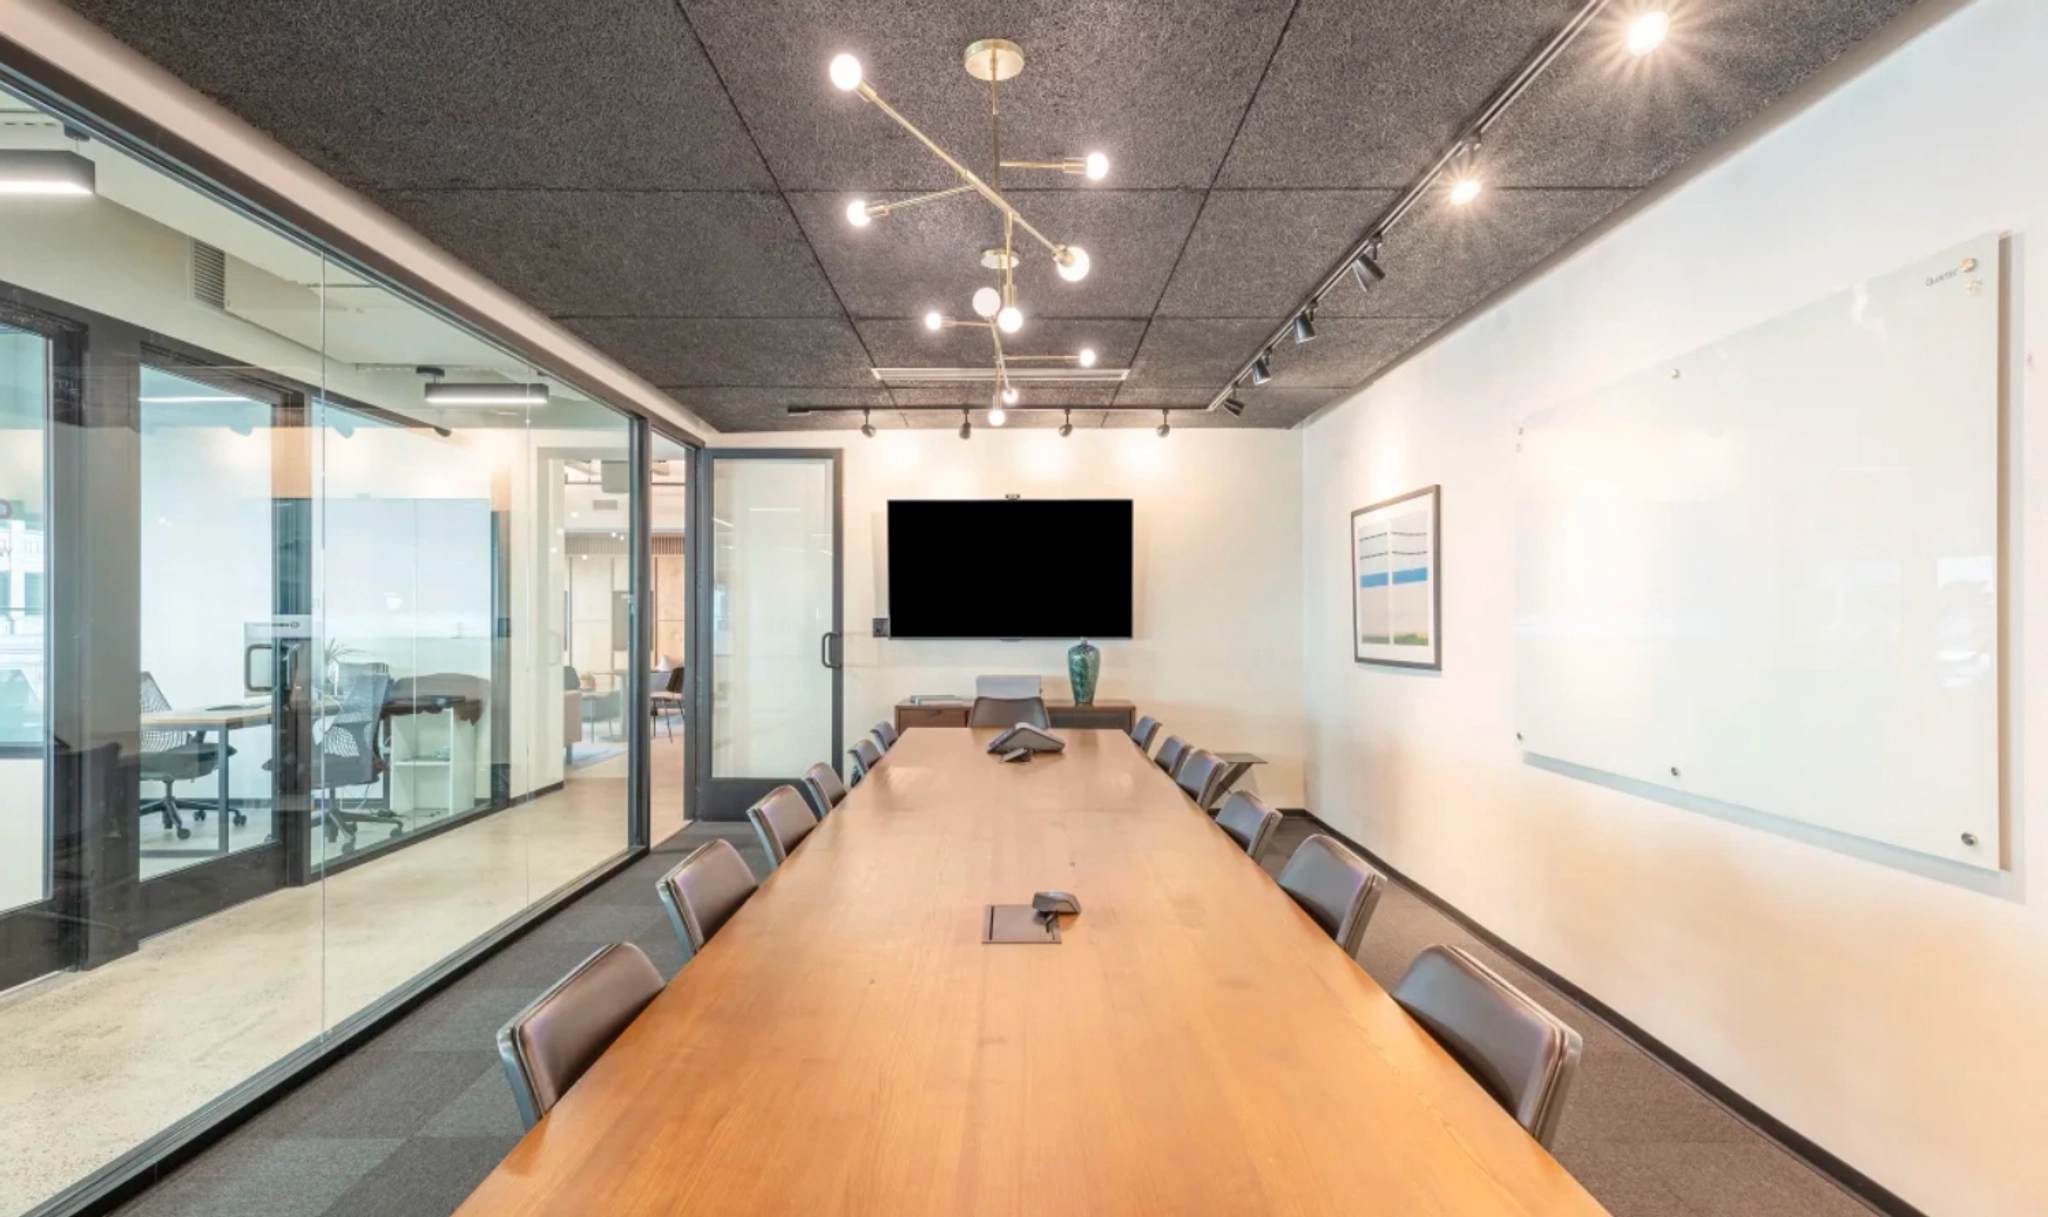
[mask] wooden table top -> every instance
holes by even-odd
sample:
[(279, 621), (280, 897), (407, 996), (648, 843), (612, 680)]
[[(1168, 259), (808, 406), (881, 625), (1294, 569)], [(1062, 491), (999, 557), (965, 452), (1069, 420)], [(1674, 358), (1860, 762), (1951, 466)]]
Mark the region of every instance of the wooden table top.
[[(980, 752), (993, 730), (919, 729), (903, 739), (469, 1198), (460, 1214), (830, 1215), (1377, 1214), (1387, 1217), (1590, 1216), (1604, 1211), (1119, 731), (1068, 730), (1066, 753), (1005, 765)], [(1058, 945), (983, 945), (983, 905), (1026, 901), (1040, 888), (1073, 891), (1083, 906)]]

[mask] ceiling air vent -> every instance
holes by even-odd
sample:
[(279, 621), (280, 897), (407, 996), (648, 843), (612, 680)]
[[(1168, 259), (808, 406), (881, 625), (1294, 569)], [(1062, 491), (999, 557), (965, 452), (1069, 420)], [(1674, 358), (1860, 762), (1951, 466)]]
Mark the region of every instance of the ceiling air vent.
[(592, 506), (593, 511), (610, 512), (618, 510), (620, 505), (617, 500), (593, 499)]
[(222, 250), (195, 239), (191, 241), (191, 291), (193, 299), (218, 309), (226, 309), (226, 256)]

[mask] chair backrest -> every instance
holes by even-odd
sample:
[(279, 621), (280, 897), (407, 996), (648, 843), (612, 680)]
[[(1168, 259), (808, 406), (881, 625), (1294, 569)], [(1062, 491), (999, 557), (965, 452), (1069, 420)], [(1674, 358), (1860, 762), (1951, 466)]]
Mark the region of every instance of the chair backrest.
[(557, 1103), (603, 1052), (662, 990), (663, 978), (640, 948), (628, 942), (603, 946), (503, 1026), (497, 1034), (498, 1051), (525, 1126), (530, 1129)]
[(728, 841), (721, 839), (706, 843), (689, 853), (657, 883), (657, 891), (682, 945), (685, 962), (692, 958), (757, 889), (755, 878), (737, 849)]
[(1385, 879), (1348, 848), (1327, 835), (1318, 833), (1305, 838), (1279, 875), (1279, 884), (1344, 950), (1356, 960), (1369, 920), (1384, 887)]
[(666, 692), (679, 695), (684, 691), (685, 673), (685, 667), (677, 666), (669, 670), (665, 687)]
[(977, 697), (970, 710), (969, 727), (997, 727), (1006, 728), (1021, 724), (1027, 724), (1041, 728), (1050, 728), (1049, 716), (1043, 698), (1007, 698)]
[(1189, 749), (1187, 744), (1178, 737), (1169, 735), (1161, 745), (1158, 753), (1154, 758), (1155, 763), (1170, 777), (1176, 776), (1181, 765)]
[(817, 826), (818, 818), (801, 794), (792, 786), (784, 785), (776, 788), (749, 809), (746, 813), (773, 868), (782, 864), (791, 852)]
[[(193, 739), (196, 733), (182, 730), (145, 729), (140, 732), (140, 750), (145, 753), (169, 751), (180, 747)], [(140, 710), (144, 713), (168, 711), (173, 708), (149, 672), (140, 672)]]
[(1156, 719), (1148, 715), (1140, 717), (1134, 724), (1129, 735), (1142, 751), (1149, 754), (1150, 748), (1162, 725)]
[(381, 745), (382, 723), (391, 682), (388, 665), (380, 663), (360, 664), (351, 663), (338, 665), (340, 703), (334, 716), (318, 739), (315, 786), (326, 789), (369, 784), (382, 776), (386, 767)]
[(812, 765), (806, 770), (801, 780), (806, 796), (810, 799), (813, 810), (820, 819), (827, 814), (843, 800), (850, 790), (830, 765), (820, 762)]
[(1197, 805), (1207, 810), (1216, 797), (1227, 767), (1223, 761), (1205, 750), (1197, 748), (1191, 750), (1183, 760), (1174, 776), (1177, 783)]
[(885, 752), (892, 748), (899, 738), (898, 733), (892, 723), (885, 720), (877, 723), (870, 732)]
[(1422, 951), (1390, 993), (1542, 1146), (1551, 1146), (1582, 1051), (1582, 1036), (1468, 953), (1457, 947), (1433, 946)]
[(1258, 857), (1281, 819), (1280, 813), (1249, 792), (1235, 791), (1229, 795), (1216, 815), (1216, 824), (1254, 859)]
[(854, 784), (858, 784), (882, 759), (883, 751), (880, 745), (871, 738), (862, 738), (849, 751), (849, 756), (852, 763)]

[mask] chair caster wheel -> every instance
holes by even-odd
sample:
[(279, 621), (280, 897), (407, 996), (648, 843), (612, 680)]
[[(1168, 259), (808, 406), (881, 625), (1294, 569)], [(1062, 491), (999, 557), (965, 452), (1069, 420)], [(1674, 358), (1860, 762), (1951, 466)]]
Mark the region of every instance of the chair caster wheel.
[(247, 817), (245, 813), (235, 812), (232, 817), (232, 823), (238, 827), (247, 825)]
[(180, 840), (189, 839), (191, 835), (191, 830), (183, 826), (178, 826), (175, 831), (177, 836)]
[(202, 822), (205, 820), (207, 813), (204, 809), (194, 809), (191, 813), (193, 819), (197, 822)]

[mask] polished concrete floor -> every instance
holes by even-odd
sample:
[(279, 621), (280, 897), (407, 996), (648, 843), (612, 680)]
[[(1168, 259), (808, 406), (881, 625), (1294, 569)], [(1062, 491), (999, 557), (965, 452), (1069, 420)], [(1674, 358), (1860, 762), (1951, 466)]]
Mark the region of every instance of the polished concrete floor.
[[(561, 791), (378, 856), (308, 887), (280, 890), (147, 940), (137, 953), (90, 972), (60, 973), (0, 995), (0, 1124), (9, 1137), (0, 1178), (0, 1215), (21, 1214), (349, 1017), (516, 914), (623, 852), (626, 844), (626, 762), (623, 755), (572, 771)], [(651, 757), (655, 840), (682, 828), (682, 741), (657, 738)]]
[[(600, 944), (624, 940), (641, 944), (668, 976), (680, 966), (680, 954), (652, 890), (656, 879), (687, 849), (716, 834), (734, 840), (758, 875), (766, 862), (742, 825), (693, 825), (653, 854), (594, 890), (420, 1008), (372, 1044), (320, 1075), (123, 1210), (122, 1217), (438, 1217), (450, 1213), (520, 1138), (519, 1121), (492, 1045), (496, 1027)], [(1410, 892), (1395, 884), (1380, 904), (1366, 938), (1365, 967), (1384, 985), (1391, 985), (1421, 947), (1447, 941), (1471, 948), (1582, 1032), (1586, 1050), (1555, 1150), (1559, 1158), (1616, 1217), (1866, 1217), (1870, 1210), (1595, 1019), (1487, 948)], [(1312, 826), (1291, 818), (1261, 860), (1275, 874)]]

